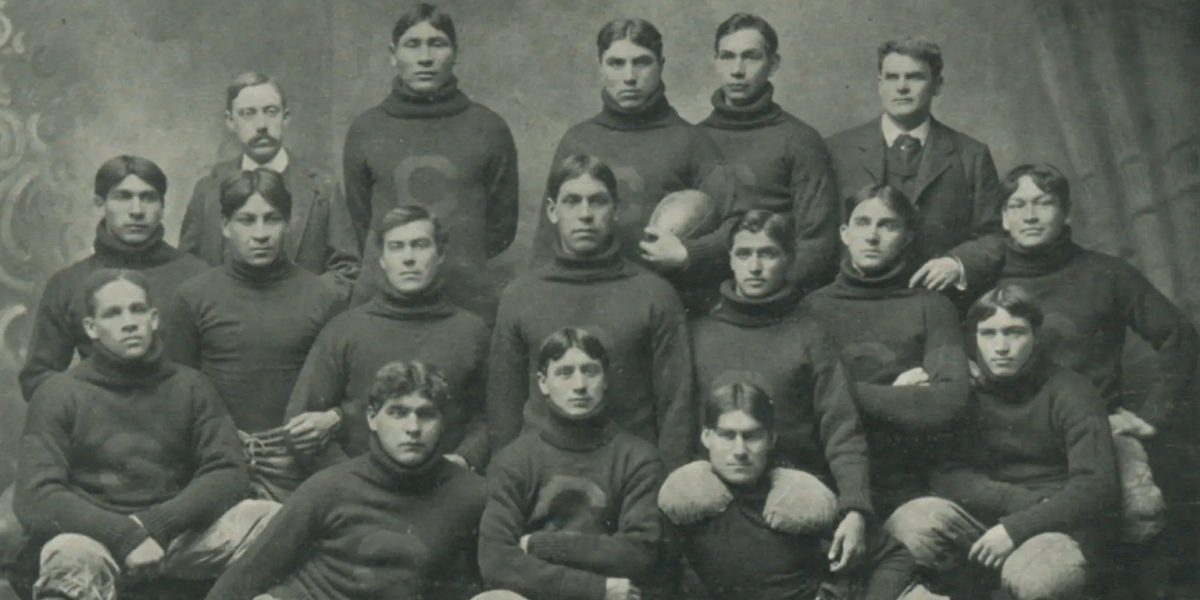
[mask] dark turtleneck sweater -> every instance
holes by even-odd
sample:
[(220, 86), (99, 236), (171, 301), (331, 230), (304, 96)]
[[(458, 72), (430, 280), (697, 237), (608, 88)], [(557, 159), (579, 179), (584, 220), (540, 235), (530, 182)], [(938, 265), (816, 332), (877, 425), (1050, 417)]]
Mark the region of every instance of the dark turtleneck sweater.
[[(715, 297), (715, 290), (727, 271), (726, 236), (737, 207), (735, 203), (736, 186), (718, 148), (704, 132), (681, 118), (666, 98), (665, 87), (661, 87), (644, 105), (634, 110), (623, 109), (605, 92), (601, 93), (603, 108), (600, 113), (570, 128), (559, 142), (550, 169), (551, 173), (568, 155), (583, 154), (596, 156), (612, 169), (618, 180), (619, 207), (615, 232), (627, 259), (641, 263), (639, 244), (650, 217), (661, 199), (672, 192), (696, 188), (707, 193), (718, 202), (722, 215), (726, 217), (724, 224), (711, 234), (682, 242), (688, 250), (690, 265), (685, 271), (667, 274), (688, 303), (689, 311), (704, 311)], [(553, 260), (559, 244), (556, 229), (543, 210), (539, 210), (539, 220), (533, 244), (533, 265), (537, 266)]]
[(241, 558), (234, 562), (208, 594), (211, 600), (248, 600), (273, 589), (274, 597), (331, 600), (355, 600), (365, 598), (467, 598), (478, 591), (478, 577), (474, 570), (477, 526), (487, 498), (484, 479), (436, 455), (421, 466), (406, 468), (393, 461), (373, 435), (367, 453), (317, 473), (297, 490)]
[[(1085, 374), (1099, 390), (1109, 411), (1125, 406), (1159, 429), (1172, 429), (1176, 423), (1192, 422), (1197, 415), (1195, 405), (1187, 401), (1200, 353), (1200, 338), (1190, 320), (1139, 272), (1124, 260), (1082, 248), (1073, 242), (1068, 227), (1056, 242), (1042, 249), (1024, 250), (1007, 241), (999, 282), (1020, 284), (1038, 299), (1045, 314), (1042, 330), (1050, 357), (1063, 366)], [(1156, 376), (1147, 378), (1151, 383), (1140, 405), (1130, 406), (1127, 397), (1138, 392), (1122, 388), (1122, 357), (1127, 329), (1131, 329), (1152, 345), (1157, 355)], [(992, 287), (993, 277), (978, 272), (968, 274), (970, 287), (980, 293)], [(1180, 410), (1192, 411), (1191, 415), (1180, 414)]]
[(177, 325), (173, 331), (176, 347), (180, 348), (180, 362), (198, 368), (212, 380), (238, 428), (245, 432), (256, 433), (283, 425), (285, 409), (306, 356), (323, 326), (344, 307), (344, 297), (335, 285), (283, 259), (259, 269), (229, 258), (223, 267), (216, 267), (182, 284), (170, 312)]
[(722, 90), (718, 89), (712, 95), (713, 112), (699, 124), (718, 147), (737, 178), (739, 208), (743, 210), (761, 209), (791, 216), (796, 226), (796, 257), (789, 277), (792, 282), (804, 289), (813, 289), (828, 282), (835, 274), (838, 249), (839, 206), (828, 152), (821, 136), (814, 128), (781, 108), (773, 99), (773, 86), (768, 83), (760, 95), (744, 106), (728, 103)]
[[(550, 405), (545, 418), (500, 452), (489, 467), (489, 498), (480, 525), (479, 565), (487, 588), (512, 590), (531, 600), (604, 600), (606, 578), (630, 578), (635, 584), (651, 574), (659, 553), (662, 530), (655, 497), (664, 475), (662, 463), (652, 445), (623, 431), (604, 415), (613, 408), (602, 404), (592, 414), (571, 419)], [(520, 549), (520, 538), (529, 534), (527, 552)]]
[(489, 356), (487, 394), (489, 436), (493, 452), (516, 438), (523, 425), (544, 419), (545, 402), (536, 385), (536, 358), (541, 344), (549, 335), (566, 326), (582, 327), (599, 334), (609, 355), (608, 384), (612, 418), (624, 429), (658, 446), (669, 467), (686, 463), (698, 434), (691, 385), (692, 362), (684, 311), (677, 294), (664, 279), (624, 260), (616, 243), (602, 254), (591, 258), (571, 258), (561, 253), (551, 262), (513, 281), (503, 292)]
[[(928, 290), (908, 288), (910, 270), (903, 260), (884, 273), (868, 277), (857, 270), (848, 259), (844, 259), (836, 281), (806, 297), (804, 302), (829, 331), (853, 383), (867, 436), (871, 457), (872, 496), (883, 514), (911, 499), (928, 493), (927, 470), (941, 453), (940, 445), (955, 423), (966, 412), (970, 395), (968, 371), (956, 309), (946, 297)], [(896, 387), (891, 384), (899, 374), (920, 366), (931, 376), (929, 385)]]
[[(48, 281), (42, 293), (36, 314), (25, 363), (18, 376), (23, 397), (28, 401), (39, 386), (52, 375), (67, 370), (77, 350), (81, 358), (87, 358), (91, 352), (91, 342), (82, 328), (82, 320), (87, 311), (82, 294), (82, 286), (90, 274), (99, 269), (110, 268), (136, 270), (147, 278), (151, 301), (157, 306), (167, 306), (174, 297), (178, 284), (208, 268), (203, 262), (172, 247), (163, 240), (164, 230), (160, 225), (146, 242), (135, 245), (126, 244), (110, 232), (103, 220), (97, 226), (93, 254), (54, 274)], [(173, 326), (168, 320), (160, 322), (160, 331), (166, 332)], [(168, 355), (175, 358), (174, 349), (168, 348)]]
[(798, 305), (797, 295), (790, 286), (765, 299), (751, 300), (738, 296), (731, 280), (721, 286), (722, 302), (712, 314), (694, 322), (692, 332), (696, 374), (695, 403), (712, 391), (714, 382), (731, 372), (742, 372), (767, 388), (775, 407), (775, 429), (778, 433), (775, 455), (779, 463), (831, 480), (838, 493), (840, 509), (871, 513), (867, 444), (851, 385), (834, 344), (824, 326)]
[(1105, 527), (1117, 506), (1119, 488), (1111, 429), (1094, 387), (1081, 375), (1052, 363), (1037, 352), (1015, 376), (997, 379), (982, 362), (984, 383), (976, 389), (977, 403), (969, 424), (958, 432), (957, 443), (933, 476), (932, 485), (935, 493), (958, 503), (986, 523), (1000, 522), (1017, 546), (1039, 533), (1052, 532), (1070, 533), (1084, 529)]
[(342, 407), (343, 419), (338, 437), (344, 452), (353, 457), (366, 451), (368, 439), (372, 437), (366, 422), (367, 396), (376, 374), (382, 366), (395, 361), (420, 361), (436, 367), (445, 375), (449, 388), (450, 408), (444, 416), (447, 423), (442, 446), (450, 452), (461, 455), (473, 466), (480, 467), (486, 462), (488, 451), (483, 395), (486, 376), (485, 368), (490, 334), (482, 318), (451, 303), (438, 286), (416, 296), (403, 296), (386, 284), (372, 301), (335, 317), (321, 332), (309, 353), (291, 396), (285, 419), (304, 413)]
[[(25, 530), (38, 544), (64, 533), (83, 534), (103, 544), (119, 562), (149, 536), (165, 549), (173, 538), (187, 529), (204, 529), (249, 493), (249, 482), (236, 431), (212, 385), (198, 371), (166, 361), (156, 340), (146, 356), (137, 360), (123, 359), (98, 344), (89, 358), (42, 384), (30, 402), (19, 459), (14, 509)], [(141, 527), (128, 516), (140, 519)]]
[(429, 97), (412, 93), (396, 77), (391, 94), (381, 103), (355, 118), (346, 136), (343, 160), (347, 205), (365, 249), (362, 271), (354, 289), (353, 306), (370, 301), (384, 281), (378, 262), (380, 248), (373, 229), (390, 209), (409, 202), (424, 205), (436, 213), (451, 237), (444, 266), (446, 292), (454, 303), (490, 320), (494, 314), (498, 284), (493, 271), (485, 268), (487, 260), (505, 250), (514, 239), (518, 218), (518, 177), (517, 150), (510, 130), (504, 119), (486, 107), (467, 98), (453, 78), (444, 89)]

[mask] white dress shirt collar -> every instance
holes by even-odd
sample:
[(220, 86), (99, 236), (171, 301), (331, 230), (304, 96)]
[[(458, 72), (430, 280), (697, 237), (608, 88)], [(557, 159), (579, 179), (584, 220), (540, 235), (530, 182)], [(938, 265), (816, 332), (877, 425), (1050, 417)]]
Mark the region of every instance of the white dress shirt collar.
[(903, 134), (907, 134), (917, 139), (921, 142), (922, 148), (926, 145), (931, 129), (931, 118), (927, 117), (923, 123), (911, 131), (906, 131), (894, 122), (890, 115), (884, 114), (881, 119), (881, 128), (886, 143), (886, 147), (890, 148), (898, 137)]
[(286, 149), (282, 148), (279, 151), (271, 160), (264, 164), (260, 164), (249, 157), (243, 154), (241, 166), (242, 171), (251, 171), (260, 168), (265, 168), (281, 174), (285, 171), (289, 164), (289, 158)]

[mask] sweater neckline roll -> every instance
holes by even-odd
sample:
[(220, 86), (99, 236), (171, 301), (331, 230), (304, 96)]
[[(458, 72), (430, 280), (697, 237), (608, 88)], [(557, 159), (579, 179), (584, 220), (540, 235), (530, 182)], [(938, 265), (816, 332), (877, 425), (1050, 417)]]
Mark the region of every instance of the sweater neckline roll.
[(776, 324), (792, 315), (798, 307), (799, 297), (797, 289), (791, 284), (764, 298), (754, 299), (745, 298), (737, 294), (733, 280), (727, 280), (720, 285), (721, 301), (712, 313), (715, 318), (740, 327), (762, 327)]
[(773, 101), (774, 86), (768, 82), (756, 97), (745, 105), (735, 105), (729, 102), (723, 89), (719, 88), (712, 93), (711, 102), (714, 110), (701, 124), (720, 129), (752, 129), (766, 126), (779, 122), (785, 114), (780, 106)]
[(911, 265), (906, 259), (901, 259), (894, 265), (881, 273), (870, 275), (863, 273), (855, 267), (848, 256), (841, 261), (839, 273), (833, 284), (826, 289), (835, 298), (864, 299), (911, 297), (919, 292), (909, 287), (908, 283), (911, 273)]
[(998, 377), (990, 369), (986, 362), (982, 360), (977, 361), (982, 375), (978, 391), (995, 395), (1008, 403), (1019, 404), (1032, 400), (1048, 379), (1051, 368), (1051, 363), (1040, 347), (1036, 347), (1025, 365), (1014, 375), (1006, 377)]
[(559, 449), (570, 451), (587, 451), (602, 447), (612, 439), (617, 430), (617, 425), (604, 414), (604, 406), (607, 402), (603, 401), (588, 415), (576, 419), (563, 413), (549, 398), (543, 398), (548, 405), (547, 418), (538, 421), (538, 434), (543, 441)]
[(154, 229), (146, 240), (138, 244), (129, 244), (112, 234), (107, 227), (106, 220), (102, 219), (97, 226), (93, 246), (95, 255), (105, 267), (139, 269), (155, 267), (169, 262), (178, 256), (178, 251), (164, 241), (164, 227), (160, 224)]
[(285, 256), (281, 250), (278, 259), (270, 264), (262, 266), (253, 266), (232, 257), (227, 258), (225, 262), (226, 273), (236, 280), (245, 283), (256, 286), (268, 285), (288, 278), (297, 272), (298, 267)]
[(449, 117), (466, 111), (473, 103), (459, 88), (456, 76), (452, 76), (438, 91), (428, 95), (417, 94), (404, 85), (401, 79), (398, 75), (394, 79), (391, 93), (381, 104), (382, 109), (393, 117), (404, 119), (423, 119)]
[(583, 257), (570, 255), (562, 248), (561, 243), (557, 244), (555, 257), (542, 272), (542, 277), (547, 280), (580, 283), (587, 283), (620, 279), (632, 276), (634, 272), (625, 259), (622, 257), (620, 243), (614, 238), (606, 249), (596, 255)]
[(407, 467), (399, 464), (387, 454), (376, 434), (369, 436), (369, 458), (367, 462), (368, 477), (377, 483), (390, 489), (408, 493), (418, 493), (434, 489), (444, 480), (447, 473), (448, 463), (437, 449), (425, 462), (413, 467)]
[(369, 314), (395, 320), (428, 320), (452, 316), (456, 312), (456, 308), (445, 295), (440, 281), (435, 282), (427, 289), (413, 295), (402, 294), (391, 285), (385, 281), (367, 309)]
[(670, 105), (665, 92), (665, 84), (660, 84), (643, 105), (635, 109), (626, 109), (620, 106), (614, 98), (605, 90), (601, 90), (602, 111), (592, 119), (600, 125), (612, 129), (630, 131), (643, 130), (669, 126), (678, 118), (675, 109)]
[(146, 354), (136, 359), (130, 359), (119, 356), (100, 343), (93, 343), (91, 356), (81, 364), (77, 372), (79, 378), (107, 389), (130, 389), (154, 386), (170, 377), (175, 371), (175, 366), (164, 358), (162, 345), (156, 335)]
[(1082, 252), (1082, 248), (1073, 242), (1070, 227), (1064, 227), (1059, 237), (1052, 243), (1042, 248), (1026, 249), (1019, 247), (1009, 238), (1006, 242), (1006, 252), (1003, 276), (1020, 278), (1025, 277), (1035, 277), (1055, 272), (1063, 267)]

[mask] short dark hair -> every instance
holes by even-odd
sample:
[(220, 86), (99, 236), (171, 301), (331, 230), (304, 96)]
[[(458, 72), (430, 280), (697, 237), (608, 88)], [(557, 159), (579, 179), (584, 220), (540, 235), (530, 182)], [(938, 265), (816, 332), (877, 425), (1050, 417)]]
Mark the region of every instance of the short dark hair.
[(752, 209), (741, 215), (730, 230), (728, 239), (729, 247), (733, 248), (733, 241), (736, 235), (741, 232), (756, 233), (763, 232), (770, 239), (780, 246), (789, 256), (794, 256), (796, 249), (796, 236), (793, 222), (790, 216), (762, 209)]
[(747, 380), (738, 380), (715, 387), (704, 399), (704, 426), (708, 429), (715, 429), (720, 418), (723, 414), (736, 411), (744, 412), (754, 418), (769, 432), (774, 432), (774, 406), (769, 394), (761, 387)]
[(428, 22), (434, 28), (446, 35), (453, 47), (457, 49), (456, 29), (451, 16), (436, 6), (425, 2), (420, 2), (401, 15), (394, 25), (392, 32), (392, 44), (396, 45), (407, 30), (423, 22)]
[(94, 188), (95, 195), (104, 199), (110, 191), (130, 175), (136, 176), (156, 190), (161, 199), (165, 199), (167, 188), (167, 178), (164, 172), (153, 162), (148, 159), (131, 155), (119, 155), (103, 163), (98, 170), (95, 177)]
[(990, 318), (996, 314), (999, 309), (1003, 309), (1013, 316), (1027, 320), (1032, 328), (1036, 331), (1041, 325), (1044, 318), (1044, 313), (1039, 303), (1030, 292), (1020, 285), (1010, 283), (1002, 285), (986, 293), (972, 304), (967, 313), (966, 322), (969, 332), (973, 332), (979, 323)]
[(598, 33), (597, 39), (598, 57), (602, 58), (604, 54), (614, 42), (624, 39), (628, 39), (634, 44), (649, 49), (661, 63), (663, 59), (663, 42), (661, 33), (653, 24), (646, 20), (638, 18), (622, 18), (613, 20), (605, 24)]
[(274, 88), (279, 95), (282, 107), (287, 108), (287, 100), (284, 91), (279, 83), (268, 75), (255, 71), (248, 71), (235, 77), (226, 88), (226, 111), (232, 111), (234, 101), (245, 88), (260, 85), (269, 85)]
[(94, 317), (97, 308), (96, 295), (101, 289), (113, 282), (124, 280), (142, 289), (145, 293), (148, 305), (153, 306), (153, 301), (148, 281), (144, 275), (137, 271), (126, 269), (101, 268), (88, 275), (83, 284), (82, 291), (86, 311), (85, 316)]
[(740, 30), (751, 29), (758, 31), (765, 42), (768, 55), (774, 55), (778, 53), (778, 37), (774, 28), (762, 17), (748, 13), (740, 12), (732, 15), (717, 27), (714, 43), (714, 51), (719, 51), (719, 44), (722, 38)]
[(941, 50), (938, 44), (925, 38), (909, 36), (899, 40), (891, 39), (883, 42), (878, 49), (878, 70), (882, 71), (882, 65), (886, 57), (891, 54), (900, 54), (926, 63), (930, 68), (932, 79), (936, 80), (941, 77), (944, 65)]
[(551, 362), (559, 360), (572, 348), (577, 348), (593, 359), (599, 361), (607, 373), (609, 365), (609, 358), (606, 350), (599, 337), (584, 329), (577, 327), (564, 327), (553, 333), (543, 341), (538, 354), (537, 371), (545, 375)]
[(1007, 173), (1000, 183), (1000, 192), (1004, 202), (1018, 189), (1020, 177), (1029, 176), (1040, 190), (1057, 198), (1063, 207), (1064, 212), (1069, 212), (1071, 204), (1069, 182), (1065, 175), (1056, 167), (1049, 163), (1038, 163), (1034, 164), (1023, 164), (1015, 167)]
[(611, 168), (598, 158), (590, 155), (574, 154), (566, 157), (556, 166), (549, 179), (548, 188), (550, 200), (556, 200), (562, 185), (566, 182), (586, 175), (596, 179), (605, 185), (614, 203), (618, 201), (618, 181)]
[(286, 188), (282, 175), (269, 169), (259, 168), (252, 171), (239, 171), (232, 174), (222, 181), (220, 189), (220, 204), (222, 216), (227, 220), (238, 210), (244, 206), (250, 197), (257, 193), (263, 197), (266, 202), (282, 214), (286, 219), (290, 219), (292, 206), (291, 194)]
[(444, 418), (449, 399), (449, 387), (444, 375), (437, 367), (418, 361), (405, 362), (397, 361), (386, 364), (378, 370), (368, 391), (367, 406), (369, 412), (374, 413), (381, 409), (388, 400), (414, 394), (420, 395), (438, 407)]
[(390, 210), (384, 215), (379, 224), (375, 229), (378, 244), (382, 247), (384, 238), (388, 232), (400, 226), (419, 221), (431, 221), (434, 231), (434, 240), (439, 252), (443, 252), (449, 241), (449, 232), (445, 230), (437, 216), (433, 214), (425, 207), (414, 204), (404, 204)]
[(844, 211), (843, 224), (849, 224), (854, 209), (861, 204), (874, 199), (878, 199), (901, 219), (909, 232), (915, 232), (919, 227), (920, 221), (918, 212), (904, 193), (888, 184), (867, 184), (858, 190), (844, 201)]

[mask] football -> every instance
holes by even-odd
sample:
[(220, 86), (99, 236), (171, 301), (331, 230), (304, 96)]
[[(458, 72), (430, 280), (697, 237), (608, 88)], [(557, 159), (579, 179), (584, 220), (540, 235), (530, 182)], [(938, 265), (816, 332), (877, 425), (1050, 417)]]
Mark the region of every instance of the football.
[(720, 215), (716, 201), (706, 193), (696, 190), (688, 189), (670, 193), (659, 202), (649, 220), (647, 226), (670, 232), (681, 239), (691, 239), (712, 232), (720, 225)]

